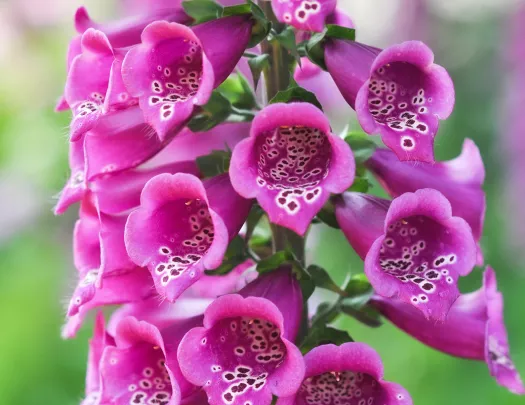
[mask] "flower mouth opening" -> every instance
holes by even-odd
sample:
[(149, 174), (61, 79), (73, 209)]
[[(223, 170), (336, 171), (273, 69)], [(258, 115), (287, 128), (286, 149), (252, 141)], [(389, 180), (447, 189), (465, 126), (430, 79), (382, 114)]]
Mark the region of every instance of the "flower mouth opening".
[(410, 291), (411, 295), (410, 299), (413, 304), (428, 303), (431, 297), (436, 291), (445, 289), (457, 281), (453, 277), (455, 273), (452, 269), (458, 261), (458, 256), (453, 247), (453, 240), (448, 236), (449, 231), (435, 221), (427, 217), (419, 215), (406, 218), (389, 225), (381, 247), (378, 262), (380, 268), (387, 274), (394, 277)]
[(299, 400), (298, 404), (303, 405), (337, 404), (346, 405), (373, 405), (382, 398), (382, 388), (372, 376), (364, 373), (348, 371), (340, 372), (329, 372), (310, 377), (304, 380), (299, 392), (298, 398)]
[(170, 235), (164, 235), (165, 243), (161, 243), (158, 249), (158, 256), (159, 260), (154, 269), (155, 273), (161, 280), (161, 284), (165, 286), (171, 281), (177, 278), (200, 261), (210, 248), (214, 240), (215, 235), (213, 223), (208, 206), (203, 200), (194, 200), (180, 199), (164, 205), (156, 211), (155, 220), (161, 223), (165, 221), (173, 221), (174, 217), (170, 213), (176, 212), (180, 214), (174, 219), (177, 223)]
[(400, 141), (401, 148), (407, 151), (413, 150), (417, 144), (415, 138), (433, 133), (436, 119), (432, 113), (434, 100), (432, 96), (433, 92), (433, 87), (429, 81), (428, 75), (415, 65), (405, 62), (393, 62), (381, 66), (372, 73), (368, 85), (367, 109), (377, 125), (388, 127), (392, 131), (405, 134)]
[(270, 190), (276, 190), (277, 194), (275, 198), (277, 205), (284, 208), (291, 214), (298, 212), (303, 202), (311, 205), (321, 194), (320, 183), (328, 176), (330, 163), (332, 155), (332, 147), (328, 139), (327, 134), (316, 128), (300, 126), (282, 126), (274, 130), (264, 133), (259, 136), (256, 142), (255, 148), (258, 170), (257, 182), (258, 186)]
[(233, 404), (238, 396), (246, 395), (247, 400), (265, 387), (269, 376), (281, 366), (286, 356), (287, 350), (282, 340), (279, 328), (268, 320), (248, 317), (236, 317), (222, 320), (212, 327), (201, 342), (204, 346), (209, 345), (212, 353), (216, 354), (216, 364), (211, 365), (211, 372), (217, 377), (214, 386), (221, 390), (221, 397), (225, 404)]
[(197, 95), (202, 80), (203, 72), (203, 53), (202, 49), (197, 42), (181, 38), (161, 41), (151, 52), (151, 60), (150, 76), (153, 80), (151, 82), (151, 94), (148, 100), (149, 105), (159, 107), (160, 120), (163, 121), (169, 120), (174, 114), (174, 109), (177, 103), (186, 102)]

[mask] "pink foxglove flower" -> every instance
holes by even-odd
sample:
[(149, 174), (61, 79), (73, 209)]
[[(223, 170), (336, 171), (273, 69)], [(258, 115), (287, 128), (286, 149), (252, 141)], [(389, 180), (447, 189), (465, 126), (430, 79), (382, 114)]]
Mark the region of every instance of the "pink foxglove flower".
[[(452, 215), (464, 218), (470, 225), (475, 238), (478, 242), (482, 235), (486, 204), (485, 199), (485, 194), (482, 188), (485, 176), (485, 171), (479, 150), (472, 140), (466, 139), (464, 143), (461, 155), (452, 160), (433, 164), (420, 163), (416, 165), (408, 162), (400, 162), (391, 151), (379, 148), (365, 164), (378, 179), (383, 186), (392, 197), (397, 197), (406, 192), (413, 192), (422, 188), (432, 188), (441, 192), (449, 201), (452, 207)], [(478, 249), (478, 263), (482, 263), (481, 249)]]
[(131, 49), (125, 57), (122, 68), (124, 82), (131, 95), (138, 98), (146, 121), (153, 127), (162, 141), (166, 139), (168, 134), (186, 123), (196, 107), (206, 104), (214, 87), (218, 86), (231, 73), (241, 56), (250, 38), (252, 22), (247, 16), (233, 16), (219, 19), (197, 26), (193, 30), (180, 24), (161, 21), (154, 22), (145, 28), (141, 36), (141, 44)]
[(300, 235), (304, 234), (313, 218), (328, 199), (331, 193), (341, 193), (352, 184), (355, 167), (353, 156), (349, 146), (341, 139), (331, 133), (329, 122), (320, 110), (308, 103), (298, 103), (284, 104), (278, 103), (266, 107), (257, 115), (252, 124), (250, 137), (240, 142), (233, 151), (230, 168), (230, 176), (233, 186), (237, 192), (246, 198), (255, 198), (268, 215), (271, 222), (290, 228)]
[(123, 319), (118, 323), (115, 334), (115, 345), (106, 346), (99, 366), (101, 383), (100, 396), (101, 403), (121, 405), (128, 404), (139, 404), (178, 405), (183, 400), (193, 397), (196, 393), (196, 388), (185, 379), (181, 374), (176, 355), (178, 345), (185, 332), (191, 328), (202, 323), (202, 317), (191, 318), (175, 323), (168, 327), (161, 330), (148, 322), (140, 321), (133, 317), (128, 317)]
[(326, 19), (333, 13), (336, 7), (337, 0), (272, 0), (272, 7), (277, 19), (281, 22), (286, 23), (300, 30), (321, 32), (324, 28)]
[(304, 363), (299, 349), (284, 336), (285, 325), (288, 320), (287, 312), (282, 313), (269, 299), (251, 296), (244, 298), (237, 294), (222, 296), (214, 301), (204, 312), (204, 326), (192, 329), (184, 337), (178, 349), (178, 358), (182, 373), (193, 384), (203, 387), (207, 394), (210, 405), (232, 404), (237, 405), (270, 405), (273, 395), (280, 397), (293, 395), (299, 388), (304, 376)]
[(125, 236), (127, 251), (132, 260), (139, 266), (147, 266), (153, 276), (158, 293), (170, 300), (174, 300), (201, 277), (205, 269), (217, 268), (221, 263), (228, 244), (237, 234), (246, 219), (252, 203), (236, 194), (231, 186), (227, 174), (203, 181), (192, 175), (179, 173), (174, 175), (162, 174), (155, 177), (148, 182), (142, 191), (140, 207), (130, 214), (126, 227)]
[(415, 338), (429, 346), (441, 351), (455, 356), (487, 362), (490, 373), (498, 383), (516, 394), (525, 394), (525, 388), (513, 363), (510, 358), (507, 334), (503, 318), (503, 296), (498, 290), (494, 270), (488, 266), (484, 274), (482, 288), (474, 292), (461, 295), (453, 305), (446, 319), (441, 323), (437, 323), (426, 320), (420, 312), (400, 301), (377, 296), (373, 298), (373, 304), (394, 324)]
[(410, 41), (381, 50), (357, 42), (330, 38), (325, 45), (325, 59), (328, 70), (345, 99), (356, 111), (358, 119), (363, 129), (369, 134), (380, 134), (384, 143), (395, 152), (400, 160), (416, 160), (430, 163), (434, 161), (434, 138), (437, 132), (440, 119), (445, 119), (451, 114), (455, 99), (454, 87), (452, 81), (444, 68), (434, 63), (434, 54), (424, 43), (417, 41)]
[(352, 342), (338, 346), (331, 344), (318, 346), (305, 355), (304, 359), (306, 367), (305, 377), (298, 392), (292, 396), (278, 399), (277, 405), (306, 405), (339, 404), (371, 405), (375, 404), (388, 405), (412, 405), (412, 399), (406, 390), (398, 384), (383, 380), (383, 365), (377, 352), (365, 344)]
[(464, 219), (453, 216), (450, 204), (442, 194), (433, 189), (424, 189), (411, 193), (406, 193), (390, 202), (379, 198), (358, 193), (346, 193), (336, 202), (336, 217), (345, 235), (360, 256), (365, 257), (365, 272), (376, 292), (383, 297), (395, 297), (419, 309), (426, 318), (443, 321), (452, 305), (459, 295), (457, 286), (458, 278), (469, 274), (475, 265), (476, 255), (476, 245), (470, 228)]

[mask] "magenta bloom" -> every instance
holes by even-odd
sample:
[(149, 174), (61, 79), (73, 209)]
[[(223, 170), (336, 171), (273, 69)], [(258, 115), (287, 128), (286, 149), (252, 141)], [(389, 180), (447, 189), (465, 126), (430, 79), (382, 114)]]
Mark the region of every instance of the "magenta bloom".
[(115, 336), (115, 345), (107, 346), (104, 351), (99, 368), (101, 381), (101, 403), (118, 405), (139, 404), (179, 405), (183, 399), (194, 396), (196, 388), (185, 380), (180, 371), (176, 355), (178, 345), (185, 332), (195, 326), (201, 324), (202, 317), (191, 318), (174, 324), (167, 328), (160, 330), (155, 326), (144, 321), (139, 321), (133, 317), (128, 317), (123, 319), (118, 323)]
[(412, 193), (406, 193), (395, 199), (389, 205), (388, 201), (358, 193), (346, 193), (336, 202), (336, 217), (345, 235), (360, 256), (365, 257), (365, 272), (376, 292), (383, 297), (395, 297), (418, 308), (426, 318), (444, 321), (451, 306), (460, 294), (457, 287), (458, 278), (471, 272), (476, 262), (476, 245), (470, 228), (464, 219), (452, 216), (451, 204), (438, 190), (424, 189)]
[(193, 328), (183, 337), (178, 350), (178, 360), (182, 373), (191, 383), (204, 388), (210, 405), (234, 404), (239, 405), (269, 405), (272, 400), (272, 394), (280, 397), (293, 395), (300, 387), (304, 374), (304, 363), (299, 349), (283, 335), (286, 318), (270, 300), (258, 297), (243, 297), (239, 295), (225, 295), (215, 300), (204, 312), (204, 327)]
[(431, 347), (454, 356), (483, 361), (487, 363), (490, 373), (498, 383), (516, 394), (525, 394), (525, 388), (510, 358), (507, 334), (503, 318), (503, 297), (497, 290), (495, 274), (492, 268), (488, 267), (484, 274), (482, 289), (471, 293), (461, 295), (453, 305), (444, 323), (428, 322), (421, 314), (412, 307), (398, 300), (386, 299), (382, 297), (374, 297), (373, 304), (394, 324), (418, 340)]
[(157, 21), (147, 26), (141, 34), (142, 43), (129, 51), (123, 62), (122, 71), (125, 84), (130, 93), (138, 99), (146, 121), (156, 130), (160, 140), (165, 140), (168, 134), (181, 128), (191, 116), (195, 107), (206, 104), (214, 87), (218, 86), (231, 72), (240, 58), (250, 38), (252, 22), (247, 16), (235, 16), (220, 19), (197, 26), (193, 30), (180, 24)]
[(440, 119), (445, 119), (452, 113), (455, 97), (453, 84), (445, 69), (433, 63), (434, 57), (432, 52), (424, 43), (417, 41), (410, 41), (381, 50), (357, 42), (331, 39), (325, 45), (325, 59), (328, 70), (345, 99), (356, 111), (358, 119), (363, 129), (370, 134), (380, 134), (384, 143), (395, 152), (401, 161), (414, 160), (426, 162), (434, 162), (433, 146)]
[[(486, 204), (485, 199), (485, 194), (482, 188), (485, 176), (485, 169), (478, 149), (472, 140), (466, 138), (461, 155), (451, 161), (430, 164), (421, 163), (417, 165), (405, 162), (400, 162), (393, 153), (385, 149), (378, 149), (366, 163), (366, 165), (378, 179), (392, 197), (396, 197), (406, 192), (413, 192), (422, 188), (433, 188), (441, 192), (451, 203), (453, 215), (464, 218), (470, 224), (475, 239), (479, 241), (482, 235)], [(482, 255), (479, 248), (477, 254)]]
[(270, 221), (289, 228), (302, 235), (305, 233), (311, 221), (327, 200), (331, 193), (341, 193), (351, 185), (354, 177), (355, 165), (352, 153), (349, 147), (343, 140), (332, 134), (328, 120), (315, 106), (307, 103), (297, 103), (285, 104), (277, 103), (264, 108), (253, 120), (250, 137), (240, 142), (233, 151), (230, 168), (230, 176), (234, 189), (245, 198), (256, 198), (269, 217)]
[(412, 405), (412, 399), (406, 390), (397, 383), (383, 381), (383, 365), (377, 352), (364, 343), (346, 343), (339, 346), (329, 344), (320, 346), (315, 348), (305, 355), (304, 359), (306, 367), (305, 377), (299, 390), (292, 396), (278, 399), (277, 405), (330, 405), (334, 404), (371, 405), (375, 404), (388, 405)]
[(61, 215), (74, 203), (81, 201), (87, 189), (85, 170), (83, 143), (81, 142), (69, 142), (69, 165), (71, 173), (69, 178), (59, 195), (54, 210), (55, 215)]
[(272, 0), (272, 8), (277, 18), (280, 22), (288, 24), (300, 30), (321, 32), (324, 28), (327, 17), (335, 11), (337, 0)]
[(166, 7), (151, 8), (143, 11), (142, 15), (125, 18), (122, 18), (117, 21), (103, 24), (94, 22), (90, 17), (85, 7), (78, 8), (75, 14), (75, 28), (78, 33), (82, 34), (86, 31), (91, 28), (101, 31), (107, 36), (111, 44), (115, 47), (128, 47), (136, 44), (140, 42), (140, 36), (145, 27), (149, 24), (155, 21), (160, 20), (185, 24), (191, 22), (191, 18), (185, 14), (180, 5), (172, 1), (170, 7)]
[(235, 237), (245, 221), (252, 203), (237, 195), (232, 187), (226, 174), (203, 181), (192, 175), (179, 173), (174, 175), (164, 174), (156, 176), (147, 183), (142, 192), (140, 208), (131, 213), (126, 225), (125, 240), (127, 251), (132, 260), (139, 266), (147, 266), (153, 276), (158, 293), (172, 301), (200, 278), (205, 270), (218, 267), (221, 263), (229, 241)]

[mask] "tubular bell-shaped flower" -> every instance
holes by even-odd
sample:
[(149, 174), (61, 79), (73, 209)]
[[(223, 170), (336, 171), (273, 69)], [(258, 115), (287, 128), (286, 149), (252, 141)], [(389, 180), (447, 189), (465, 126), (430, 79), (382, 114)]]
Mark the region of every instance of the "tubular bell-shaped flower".
[(451, 206), (447, 199), (438, 191), (430, 189), (424, 189), (411, 193), (406, 193), (395, 199), (388, 206), (388, 201), (358, 193), (346, 193), (336, 201), (336, 217), (345, 235), (361, 257), (365, 257), (365, 272), (376, 292), (383, 297), (395, 297), (418, 308), (428, 318), (440, 321), (444, 320), (451, 306), (460, 294), (457, 287), (458, 278), (471, 272), (476, 262), (476, 244), (469, 226), (464, 219), (452, 216)]
[(178, 359), (182, 373), (191, 383), (204, 388), (210, 405), (234, 404), (239, 405), (269, 405), (272, 400), (272, 394), (279, 397), (293, 395), (298, 389), (303, 379), (304, 365), (300, 350), (284, 336), (289, 312), (281, 313), (275, 304), (265, 298), (251, 296), (244, 298), (240, 295), (235, 294), (223, 296), (215, 300), (204, 312), (204, 327), (194, 328), (184, 336), (178, 350)]
[(131, 213), (126, 224), (125, 241), (128, 254), (137, 265), (148, 267), (154, 279), (158, 293), (170, 300), (174, 300), (201, 277), (205, 269), (217, 268), (221, 263), (229, 241), (235, 237), (246, 219), (252, 203), (237, 195), (232, 187), (226, 174), (203, 181), (192, 175), (179, 173), (174, 175), (164, 174), (156, 176), (147, 183), (142, 192), (139, 208)]
[[(378, 149), (366, 163), (367, 168), (370, 169), (391, 196), (396, 197), (406, 192), (413, 192), (422, 188), (432, 188), (441, 192), (451, 203), (453, 215), (461, 217), (467, 221), (471, 227), (475, 239), (479, 241), (482, 235), (486, 204), (485, 199), (485, 194), (482, 188), (485, 176), (485, 171), (479, 150), (472, 140), (466, 139), (463, 145), (462, 152), (458, 157), (449, 161), (432, 164), (421, 163), (417, 165), (406, 162), (400, 162), (393, 153), (385, 149)], [(481, 249), (477, 254), (481, 255)]]
[(132, 46), (140, 42), (140, 36), (144, 28), (150, 23), (160, 20), (185, 24), (190, 23), (191, 19), (183, 10), (179, 3), (171, 1), (171, 5), (169, 6), (155, 8), (151, 7), (139, 16), (135, 16), (119, 19), (118, 21), (102, 24), (94, 22), (89, 15), (85, 7), (81, 7), (76, 10), (74, 23), (76, 31), (81, 34), (91, 28), (101, 31), (107, 36), (111, 44), (115, 47), (127, 47)]
[(140, 321), (133, 317), (128, 317), (123, 319), (118, 323), (115, 334), (115, 345), (106, 347), (103, 354), (99, 368), (101, 380), (101, 388), (100, 393), (101, 403), (120, 405), (148, 403), (163, 405), (179, 405), (182, 399), (190, 397), (195, 394), (196, 388), (187, 381), (181, 374), (176, 355), (178, 345), (181, 339), (190, 328), (202, 324), (202, 317), (187, 318), (161, 330), (148, 322)]
[(400, 301), (376, 296), (372, 299), (373, 305), (379, 309), (381, 313), (395, 325), (410, 335), (427, 345), (443, 352), (455, 356), (487, 362), (490, 373), (499, 384), (518, 394), (525, 394), (525, 388), (513, 363), (510, 358), (507, 334), (503, 318), (503, 298), (501, 293), (497, 291), (497, 286), (495, 274), (493, 268), (487, 267), (483, 277), (483, 287), (475, 292), (461, 295), (453, 305), (444, 323), (436, 323), (427, 321), (416, 309)]
[(345, 99), (356, 111), (358, 119), (363, 129), (370, 134), (380, 134), (384, 143), (395, 152), (400, 160), (414, 160), (426, 162), (434, 162), (433, 146), (440, 119), (445, 119), (451, 114), (455, 99), (454, 87), (449, 75), (444, 68), (433, 63), (434, 57), (432, 52), (424, 43), (417, 41), (409, 41), (382, 50), (352, 41), (329, 38), (325, 46), (325, 59), (328, 70)]
[(82, 142), (69, 142), (69, 165), (71, 173), (69, 178), (59, 195), (54, 210), (55, 215), (63, 214), (72, 204), (81, 201), (86, 192), (87, 188), (85, 172), (85, 166), (83, 144)]
[(305, 377), (299, 390), (294, 396), (279, 399), (276, 405), (309, 405), (342, 404), (369, 405), (377, 404), (386, 405), (412, 405), (412, 399), (406, 390), (397, 383), (383, 381), (383, 365), (377, 352), (367, 345), (353, 342), (338, 346), (331, 344), (323, 345), (315, 348), (305, 355), (304, 359), (306, 367)]
[(280, 22), (288, 24), (300, 30), (321, 32), (324, 28), (327, 17), (333, 13), (336, 7), (337, 0), (272, 0), (272, 8), (277, 18)]
[(352, 152), (344, 141), (331, 133), (328, 120), (319, 109), (309, 103), (298, 103), (284, 104), (278, 103), (266, 107), (255, 118), (252, 124), (250, 137), (240, 142), (234, 149), (230, 166), (230, 176), (233, 186), (237, 192), (246, 198), (256, 198), (269, 217), (270, 221), (291, 229), (301, 235), (305, 233), (311, 221), (328, 199), (331, 193), (341, 193), (351, 185), (354, 177), (355, 165)]
[(175, 129), (184, 125), (193, 112), (195, 107), (206, 104), (214, 87), (218, 86), (231, 72), (240, 58), (249, 40), (253, 23), (248, 16), (232, 16), (205, 23), (192, 29), (180, 24), (157, 21), (147, 26), (141, 34), (141, 44), (131, 49), (125, 57), (122, 68), (124, 82), (131, 95), (138, 98), (146, 121), (154, 128), (162, 141)]

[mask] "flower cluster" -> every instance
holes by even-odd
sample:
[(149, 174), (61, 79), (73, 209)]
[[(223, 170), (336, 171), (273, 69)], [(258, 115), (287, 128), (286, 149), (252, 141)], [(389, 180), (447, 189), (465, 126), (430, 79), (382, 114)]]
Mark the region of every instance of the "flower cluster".
[[(83, 7), (75, 15), (76, 37), (71, 41), (67, 56), (67, 81), (56, 110), (71, 110), (70, 141), (71, 176), (60, 195), (54, 212), (61, 214), (76, 202), (81, 206), (74, 232), (74, 260), (79, 280), (70, 300), (62, 336), (73, 338), (88, 314), (108, 305), (121, 305), (106, 323), (100, 311), (96, 317), (89, 358), (84, 405), (184, 404), (235, 405), (360, 405), (412, 405), (409, 393), (397, 384), (383, 380), (383, 368), (378, 353), (333, 325), (343, 313), (373, 325), (380, 314), (423, 343), (452, 355), (485, 361), (497, 382), (517, 394), (525, 391), (510, 357), (494, 270), (486, 268), (482, 290), (461, 295), (457, 280), (484, 263), (480, 246), (485, 208), (483, 163), (475, 143), (466, 139), (461, 156), (447, 162), (434, 162), (433, 142), (440, 120), (451, 115), (455, 91), (446, 70), (433, 62), (433, 52), (422, 42), (407, 42), (382, 50), (355, 41), (352, 21), (336, 8), (336, 0), (279, 0), (220, 5), (208, 0), (193, 2), (149, 1), (127, 7), (140, 15), (110, 23), (94, 23)], [(304, 242), (307, 231), (321, 221), (340, 229), (363, 260), (365, 277), (355, 275), (342, 287), (333, 282), (328, 271), (305, 261)], [(333, 132), (326, 113), (334, 106), (332, 94), (354, 109), (365, 134), (380, 135), (385, 148), (361, 133), (343, 137)], [(340, 297), (309, 314), (308, 304), (315, 287), (336, 291)], [(376, 177), (393, 200), (369, 194), (366, 172)], [(262, 95), (256, 88), (262, 71), (267, 92)], [(286, 75), (295, 68), (294, 81)]]

